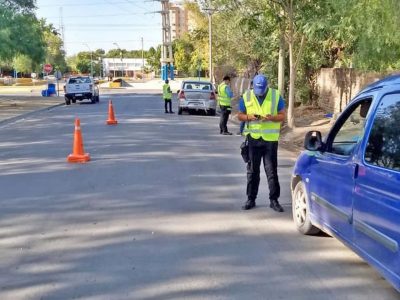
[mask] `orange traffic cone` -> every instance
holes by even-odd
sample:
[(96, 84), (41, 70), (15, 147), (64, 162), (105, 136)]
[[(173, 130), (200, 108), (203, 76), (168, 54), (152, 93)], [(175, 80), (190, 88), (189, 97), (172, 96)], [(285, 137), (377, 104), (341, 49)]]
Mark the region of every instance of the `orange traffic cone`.
[(73, 145), (73, 153), (71, 154), (67, 157), (67, 161), (73, 163), (82, 163), (86, 162), (90, 160), (90, 156), (88, 153), (84, 153), (83, 142), (80, 125), (80, 121), (77, 117), (75, 120), (74, 140)]
[(113, 107), (111, 99), (109, 102), (109, 107), (108, 120), (105, 122), (109, 125), (116, 125), (118, 123), (116, 119), (115, 119)]

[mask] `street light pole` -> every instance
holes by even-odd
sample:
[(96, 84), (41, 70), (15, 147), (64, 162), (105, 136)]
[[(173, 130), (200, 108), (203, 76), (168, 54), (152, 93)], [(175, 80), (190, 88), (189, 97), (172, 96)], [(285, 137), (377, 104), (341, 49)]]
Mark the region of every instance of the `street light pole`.
[(209, 69), (210, 81), (213, 82), (213, 78), (212, 59), (212, 15), (210, 11), (208, 15), (209, 17)]
[(207, 8), (203, 10), (206, 11), (208, 15), (209, 23), (208, 30), (209, 28), (209, 73), (210, 81), (214, 83), (213, 67), (212, 62), (212, 13), (216, 11), (216, 10), (211, 8)]
[(84, 43), (85, 46), (89, 49), (91, 57), (91, 71), (90, 75), (93, 76), (93, 53), (91, 49), (87, 43)]
[(144, 44), (143, 37), (141, 38), (142, 54), (142, 79), (144, 79)]
[(118, 43), (114, 42), (113, 44), (118, 47), (119, 51), (120, 49), (120, 54), (121, 66), (122, 64), (121, 69), (122, 73), (122, 77), (124, 77), (124, 67), (123, 62), (122, 51)]

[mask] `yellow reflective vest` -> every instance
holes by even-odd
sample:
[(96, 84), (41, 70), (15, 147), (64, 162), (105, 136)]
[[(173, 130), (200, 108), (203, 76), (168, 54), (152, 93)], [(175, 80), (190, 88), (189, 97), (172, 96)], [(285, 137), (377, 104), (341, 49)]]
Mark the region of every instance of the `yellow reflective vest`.
[[(246, 91), (243, 95), (244, 102), (246, 109), (246, 113), (248, 114), (264, 116), (269, 115), (277, 115), (278, 111), (277, 112), (280, 95), (279, 91), (274, 89), (269, 88), (266, 96), (261, 105), (255, 95), (253, 90)], [(278, 141), (280, 134), (281, 122), (265, 121), (257, 120), (248, 122), (244, 130), (245, 136), (250, 135), (252, 138), (257, 139), (261, 138), (265, 141)]]
[(220, 106), (231, 106), (231, 99), (226, 92), (227, 83), (226, 85), (225, 81), (218, 86), (218, 101)]
[(170, 88), (169, 84), (164, 84), (163, 87), (163, 98), (167, 100), (173, 99), (172, 98), (172, 92)]

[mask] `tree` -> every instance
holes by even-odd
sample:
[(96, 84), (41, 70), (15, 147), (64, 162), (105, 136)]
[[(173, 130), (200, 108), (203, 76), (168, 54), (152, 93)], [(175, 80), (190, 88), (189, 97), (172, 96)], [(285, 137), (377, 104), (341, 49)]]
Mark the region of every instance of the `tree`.
[(156, 50), (154, 47), (150, 47), (149, 51), (147, 53), (146, 57), (147, 61), (147, 65), (149, 65), (152, 71), (156, 72), (157, 74), (161, 68), (161, 45), (159, 45)]
[(34, 70), (32, 61), (28, 56), (24, 55), (19, 55), (14, 58), (12, 65), (15, 70), (20, 73), (30, 73)]
[(31, 11), (32, 7), (32, 1), (24, 1), (6, 1), (0, 4), (0, 60), (12, 60), (17, 54), (26, 55), (31, 58), (34, 64), (40, 64), (44, 58), (45, 52), (45, 45), (39, 21)]
[(41, 22), (42, 30), (47, 47), (46, 48), (46, 53), (45, 62), (53, 65), (53, 70), (58, 70), (62, 72), (67, 72), (67, 65), (66, 61), (65, 52), (63, 49), (63, 42), (58, 32), (52, 24), (46, 24), (42, 18)]
[(194, 50), (194, 46), (191, 42), (190, 40), (190, 36), (187, 34), (181, 38), (174, 41), (173, 49), (174, 57), (174, 64), (177, 70), (185, 74), (188, 74), (191, 66), (191, 62), (192, 54)]
[(2, 2), (0, 5), (8, 9), (10, 9), (14, 11), (25, 12), (32, 12), (35, 7), (35, 0), (2, 0)]

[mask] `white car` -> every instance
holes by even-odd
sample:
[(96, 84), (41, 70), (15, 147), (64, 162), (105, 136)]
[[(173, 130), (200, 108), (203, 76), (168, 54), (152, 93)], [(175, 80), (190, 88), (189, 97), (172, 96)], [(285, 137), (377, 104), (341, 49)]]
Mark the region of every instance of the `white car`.
[(93, 103), (99, 102), (99, 89), (92, 77), (88, 76), (77, 76), (75, 77), (70, 77), (66, 82), (64, 87), (65, 97), (65, 101), (66, 105), (70, 105), (72, 101), (72, 103), (76, 103), (77, 100), (81, 101), (85, 99), (89, 100)]
[(217, 103), (216, 98), (216, 94), (213, 86), (211, 82), (207, 81), (201, 81), (192, 80), (188, 81), (183, 81), (181, 88), (178, 92), (178, 114), (182, 114), (183, 111), (188, 111), (189, 113), (192, 111), (204, 111), (207, 115), (215, 116)]

